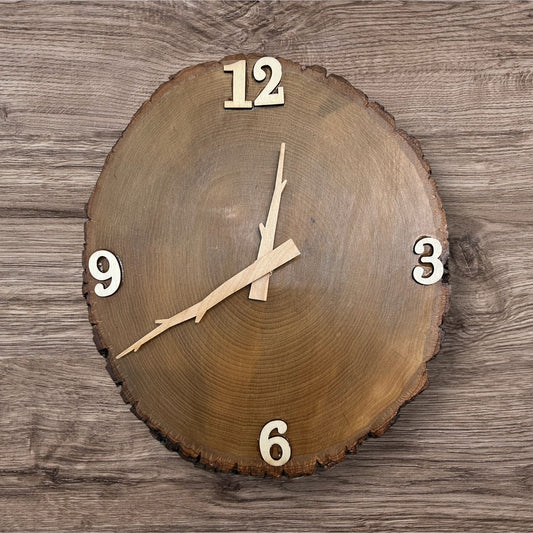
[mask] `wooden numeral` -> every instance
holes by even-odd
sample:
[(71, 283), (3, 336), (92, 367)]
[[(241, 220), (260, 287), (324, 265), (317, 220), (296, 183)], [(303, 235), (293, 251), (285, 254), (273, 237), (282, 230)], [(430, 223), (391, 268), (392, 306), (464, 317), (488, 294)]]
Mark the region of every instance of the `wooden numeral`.
[(266, 68), (270, 69), (271, 75), (266, 85), (253, 102), (246, 100), (246, 60), (240, 60), (224, 65), (224, 72), (231, 72), (233, 76), (232, 88), (233, 94), (232, 99), (224, 101), (224, 108), (229, 109), (249, 109), (255, 106), (284, 105), (284, 91), (283, 87), (279, 86), (282, 76), (282, 65), (275, 57), (262, 57), (254, 65), (252, 73), (255, 81), (260, 82), (264, 81), (267, 77)]
[(281, 81), (282, 73), (282, 67), (280, 62), (276, 59), (272, 57), (263, 57), (256, 62), (253, 69), (253, 76), (255, 80), (259, 82), (265, 80), (266, 76), (265, 67), (269, 67), (271, 71), (271, 76), (267, 84), (259, 94), (254, 102), (254, 106), (280, 105), (284, 105), (284, 88), (278, 85)]
[[(443, 263), (440, 259), (442, 252), (442, 245), (437, 239), (429, 237), (425, 237), (418, 240), (414, 246), (414, 253), (420, 255), (419, 262), (423, 264), (427, 264), (431, 265), (432, 269), (431, 273), (427, 277), (425, 274), (425, 269), (421, 266), (416, 266), (411, 273), (416, 282), (423, 285), (430, 285), (437, 282), (442, 278), (444, 271)], [(430, 255), (423, 255), (426, 251), (426, 246), (430, 246)]]
[[(115, 293), (119, 288), (122, 278), (122, 273), (120, 263), (117, 257), (112, 253), (106, 250), (100, 250), (93, 253), (90, 257), (88, 263), (88, 268), (91, 275), (94, 279), (101, 281), (110, 281), (107, 286), (102, 283), (96, 283), (94, 290), (95, 294), (100, 297), (108, 297)], [(107, 267), (106, 269), (102, 259), (107, 260)]]
[[(287, 439), (282, 436), (287, 430), (287, 424), (282, 420), (274, 420), (267, 423), (261, 430), (259, 438), (259, 447), (262, 458), (267, 463), (273, 466), (281, 466), (285, 464), (290, 460), (291, 454), (291, 448)], [(274, 457), (273, 452), (277, 447), (279, 452), (277, 457)], [(276, 430), (281, 435), (271, 436), (272, 431)]]
[(226, 101), (224, 103), (224, 108), (231, 109), (243, 109), (252, 108), (252, 102), (246, 100), (246, 60), (240, 60), (233, 63), (224, 65), (224, 72), (233, 72), (233, 81), (232, 86), (233, 92), (233, 96), (232, 100)]

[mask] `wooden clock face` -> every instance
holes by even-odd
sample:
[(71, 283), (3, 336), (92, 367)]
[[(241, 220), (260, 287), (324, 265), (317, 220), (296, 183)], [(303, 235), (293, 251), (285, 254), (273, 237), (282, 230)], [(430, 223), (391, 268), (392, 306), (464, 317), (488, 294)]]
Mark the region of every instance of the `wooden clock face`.
[(447, 285), (442, 279), (447, 253), (446, 223), (436, 188), (416, 141), (395, 129), (393, 119), (345, 81), (316, 67), (306, 69), (286, 60), (241, 56), (188, 68), (160, 87), (137, 113), (109, 155), (89, 203), (86, 233), (84, 286), (98, 347), (108, 358), (108, 368), (134, 411), (166, 444), (188, 458), (215, 469), (270, 476), (310, 474), (316, 466), (337, 463), (369, 434), (383, 434), (401, 406), (426, 386), (426, 363), (439, 348), (440, 326), (448, 298)]

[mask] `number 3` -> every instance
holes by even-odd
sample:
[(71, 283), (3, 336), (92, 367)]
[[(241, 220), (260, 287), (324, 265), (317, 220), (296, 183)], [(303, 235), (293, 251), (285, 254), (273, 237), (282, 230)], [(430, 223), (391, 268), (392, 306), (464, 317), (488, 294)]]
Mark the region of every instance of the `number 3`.
[[(424, 276), (426, 270), (421, 266), (416, 266), (411, 273), (416, 282), (423, 285), (428, 285), (436, 283), (442, 278), (444, 271), (443, 262), (439, 259), (442, 253), (442, 245), (437, 239), (429, 237), (425, 237), (418, 240), (414, 246), (414, 253), (421, 256), (418, 261), (423, 264), (430, 264), (432, 267), (432, 273), (428, 276)], [(425, 247), (426, 245), (431, 247), (431, 255), (422, 255), (426, 251)]]

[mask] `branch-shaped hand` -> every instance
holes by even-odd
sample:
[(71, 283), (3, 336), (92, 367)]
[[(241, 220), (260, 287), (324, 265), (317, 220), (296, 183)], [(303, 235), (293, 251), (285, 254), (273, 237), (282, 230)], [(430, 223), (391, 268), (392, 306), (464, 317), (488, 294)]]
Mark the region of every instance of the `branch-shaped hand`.
[(207, 310), (239, 290), (301, 254), (293, 241), (290, 239), (266, 254), (222, 284), (201, 301), (168, 319), (156, 320), (158, 326), (122, 352), (115, 358), (119, 359), (132, 351), (136, 351), (145, 343), (172, 327), (195, 317), (195, 323), (199, 323)]
[[(275, 185), (269, 210), (265, 224), (260, 223), (259, 227), (261, 238), (258, 254), (258, 259), (273, 249), (274, 245), (274, 240), (280, 204), (281, 196), (287, 182), (283, 178), (283, 172), (285, 149), (285, 143), (281, 143)], [(270, 272), (261, 278), (253, 282), (250, 289), (249, 298), (255, 300), (266, 301), (268, 292)]]

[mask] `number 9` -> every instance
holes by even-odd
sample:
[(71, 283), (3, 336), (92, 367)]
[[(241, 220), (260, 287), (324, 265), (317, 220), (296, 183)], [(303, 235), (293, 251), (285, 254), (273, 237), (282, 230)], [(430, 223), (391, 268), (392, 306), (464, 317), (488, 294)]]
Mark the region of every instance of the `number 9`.
[[(95, 294), (100, 297), (106, 297), (110, 296), (116, 292), (121, 284), (122, 274), (120, 262), (114, 254), (106, 250), (100, 250), (93, 253), (90, 257), (88, 263), (88, 269), (93, 278), (100, 281), (104, 281), (111, 280), (107, 287), (102, 283), (96, 283), (94, 290)], [(99, 266), (100, 259), (106, 259), (109, 267), (105, 270), (102, 270)]]

